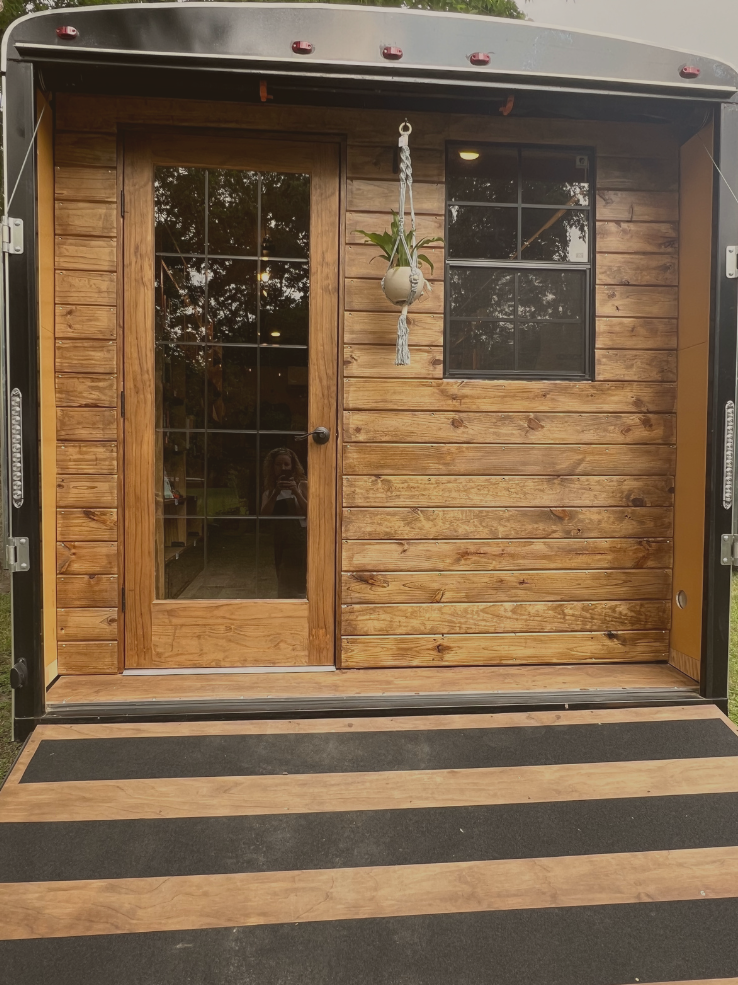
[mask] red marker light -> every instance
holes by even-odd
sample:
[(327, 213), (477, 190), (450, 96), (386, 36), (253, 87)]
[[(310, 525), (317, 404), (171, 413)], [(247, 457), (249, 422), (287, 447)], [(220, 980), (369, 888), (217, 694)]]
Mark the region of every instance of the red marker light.
[(294, 41), (291, 46), (293, 52), (299, 54), (305, 55), (310, 54), (314, 51), (314, 45), (307, 41)]
[(400, 60), (403, 56), (403, 52), (401, 48), (392, 46), (385, 46), (382, 50), (382, 54), (385, 59), (392, 60)]
[(72, 40), (78, 37), (78, 32), (76, 28), (72, 26), (61, 26), (56, 29), (56, 33), (59, 38), (65, 40)]
[(485, 52), (475, 52), (469, 56), (469, 60), (472, 65), (482, 66), (490, 63), (490, 55)]
[(679, 73), (682, 78), (687, 79), (693, 79), (699, 76), (701, 71), (699, 67), (691, 65), (685, 65), (680, 68)]

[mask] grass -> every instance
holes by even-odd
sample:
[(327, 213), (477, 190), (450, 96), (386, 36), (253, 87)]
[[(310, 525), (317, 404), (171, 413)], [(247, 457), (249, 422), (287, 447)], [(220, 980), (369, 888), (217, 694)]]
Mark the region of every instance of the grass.
[(734, 577), (732, 582), (731, 603), (730, 636), (729, 671), (728, 686), (729, 716), (738, 725), (738, 577)]
[(0, 594), (0, 783), (4, 778), (18, 752), (18, 744), (12, 741), (11, 736), (12, 723), (11, 718), (11, 692), (9, 680), (11, 649), (11, 632), (10, 599), (9, 594)]

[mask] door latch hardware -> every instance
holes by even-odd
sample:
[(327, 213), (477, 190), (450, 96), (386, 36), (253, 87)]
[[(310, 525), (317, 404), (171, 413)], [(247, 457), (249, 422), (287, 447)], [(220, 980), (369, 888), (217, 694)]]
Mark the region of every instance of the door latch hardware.
[(738, 246), (732, 245), (726, 247), (726, 277), (729, 279), (734, 279), (738, 278)]
[(23, 658), (21, 658), (11, 666), (9, 675), (10, 685), (13, 690), (17, 690), (22, 688), (28, 684), (29, 680), (29, 675), (27, 661)]
[(23, 505), (24, 497), (24, 486), (22, 440), (22, 396), (19, 388), (14, 388), (10, 395), (10, 479), (11, 495), (13, 506), (18, 509)]
[(7, 569), (11, 572), (22, 572), (30, 570), (30, 559), (29, 538), (25, 537), (10, 537), (6, 543), (6, 557)]
[(296, 440), (304, 440), (311, 436), (315, 442), (320, 445), (325, 444), (330, 440), (330, 429), (323, 427), (318, 427), (312, 431), (294, 436)]
[(732, 400), (726, 402), (725, 411), (724, 456), (723, 493), (723, 506), (727, 511), (733, 507), (735, 463), (735, 405)]
[(22, 254), (24, 251), (24, 227), (23, 220), (6, 216), (3, 216), (1, 220), (2, 228), (2, 248), (3, 252), (14, 254)]

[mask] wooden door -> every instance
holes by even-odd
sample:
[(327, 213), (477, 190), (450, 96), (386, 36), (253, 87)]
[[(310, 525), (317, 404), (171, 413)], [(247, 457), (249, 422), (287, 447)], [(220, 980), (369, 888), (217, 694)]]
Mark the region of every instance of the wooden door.
[[(336, 513), (336, 413), (339, 209), (338, 145), (213, 136), (127, 133), (124, 152), (125, 594), (126, 668), (173, 668), (327, 664), (334, 662)], [(299, 436), (320, 426), (331, 430), (327, 444)]]

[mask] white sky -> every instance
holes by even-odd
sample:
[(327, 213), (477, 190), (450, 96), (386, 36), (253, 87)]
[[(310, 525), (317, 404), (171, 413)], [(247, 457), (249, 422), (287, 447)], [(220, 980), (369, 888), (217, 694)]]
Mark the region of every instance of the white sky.
[(696, 54), (707, 54), (738, 67), (738, 0), (518, 0), (518, 5), (529, 18), (539, 23), (618, 35), (686, 50)]

